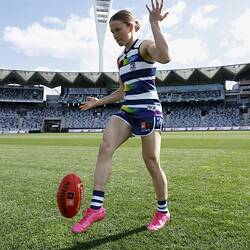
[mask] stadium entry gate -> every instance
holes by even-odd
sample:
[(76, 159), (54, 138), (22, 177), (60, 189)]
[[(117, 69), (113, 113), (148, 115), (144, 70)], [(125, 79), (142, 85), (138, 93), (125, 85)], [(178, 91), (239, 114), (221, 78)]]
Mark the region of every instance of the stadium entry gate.
[(43, 132), (61, 132), (61, 123), (62, 123), (61, 119), (44, 119), (43, 128)]

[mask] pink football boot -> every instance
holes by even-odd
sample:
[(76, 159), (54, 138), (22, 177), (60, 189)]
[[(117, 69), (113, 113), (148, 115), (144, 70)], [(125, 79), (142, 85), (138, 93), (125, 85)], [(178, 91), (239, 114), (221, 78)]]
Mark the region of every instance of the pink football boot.
[(85, 211), (85, 213), (82, 219), (77, 223), (73, 225), (71, 231), (76, 234), (78, 233), (82, 233), (86, 231), (90, 228), (93, 223), (101, 220), (104, 219), (106, 213), (104, 208), (102, 206), (101, 208), (97, 210), (89, 208)]
[(157, 211), (156, 211), (153, 218), (151, 222), (147, 227), (148, 231), (151, 232), (159, 230), (170, 220), (170, 214), (169, 212), (165, 213), (164, 213)]

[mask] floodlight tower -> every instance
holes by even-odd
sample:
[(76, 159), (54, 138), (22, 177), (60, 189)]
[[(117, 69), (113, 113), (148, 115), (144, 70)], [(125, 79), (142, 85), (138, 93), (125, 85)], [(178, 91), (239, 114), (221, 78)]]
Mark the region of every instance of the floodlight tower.
[(103, 72), (103, 51), (105, 36), (109, 14), (112, 4), (112, 0), (93, 0), (94, 5), (94, 9), (96, 26), (97, 37), (99, 46), (99, 72)]

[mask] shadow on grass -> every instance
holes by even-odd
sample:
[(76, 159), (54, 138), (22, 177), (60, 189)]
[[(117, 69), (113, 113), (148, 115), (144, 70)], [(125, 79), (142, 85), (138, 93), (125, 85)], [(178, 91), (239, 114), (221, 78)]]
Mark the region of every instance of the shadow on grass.
[(76, 246), (68, 248), (64, 248), (63, 250), (68, 250), (87, 249), (91, 249), (95, 247), (99, 246), (108, 242), (116, 241), (126, 237), (130, 235), (138, 233), (147, 230), (146, 226), (142, 226), (131, 230), (124, 231), (126, 232), (116, 234), (98, 239), (93, 240), (85, 242), (79, 243)]

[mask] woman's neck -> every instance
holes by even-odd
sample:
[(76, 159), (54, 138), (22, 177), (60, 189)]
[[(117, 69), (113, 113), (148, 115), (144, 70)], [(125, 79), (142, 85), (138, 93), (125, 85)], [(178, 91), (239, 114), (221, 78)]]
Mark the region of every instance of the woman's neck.
[(127, 50), (128, 51), (134, 43), (136, 39), (133, 38), (135, 37), (131, 37), (131, 38), (127, 44), (125, 46), (125, 50)]

